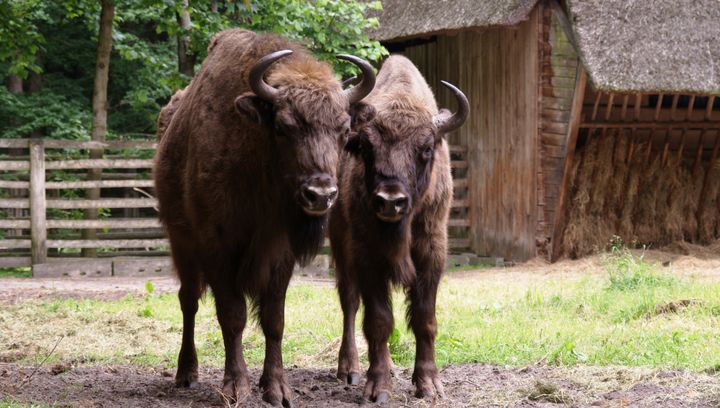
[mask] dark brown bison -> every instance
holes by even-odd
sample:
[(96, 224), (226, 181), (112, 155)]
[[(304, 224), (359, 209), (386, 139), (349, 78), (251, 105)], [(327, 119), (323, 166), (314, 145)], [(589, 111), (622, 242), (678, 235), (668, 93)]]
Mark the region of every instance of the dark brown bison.
[(176, 381), (180, 387), (196, 384), (198, 364), (194, 343), (194, 320), (200, 295), (209, 285), (214, 296), (225, 347), (225, 372), (222, 391), (234, 398), (249, 392), (249, 377), (243, 356), (242, 335), (247, 316), (246, 296), (252, 301), (266, 340), (264, 369), (260, 381), (264, 400), (274, 404), (291, 405), (291, 394), (282, 367), (281, 345), (284, 323), (284, 299), (294, 264), (306, 262), (317, 253), (324, 239), (328, 212), (336, 197), (337, 139), (350, 129), (349, 108), (371, 91), (375, 79), (372, 67), (366, 62), (351, 56), (339, 56), (358, 65), (363, 73), (363, 82), (356, 88), (344, 92), (329, 64), (318, 61), (299, 45), (279, 37), (235, 29), (219, 33), (213, 39), (202, 67), (187, 89), (179, 95), (161, 115), (160, 124), (167, 124), (158, 146), (154, 171), (161, 218), (169, 236), (174, 263), (181, 282), (179, 296), (183, 317), (183, 331)]
[(161, 139), (167, 129), (174, 114), (176, 112), (184, 98), (187, 88), (177, 90), (171, 98), (170, 102), (166, 106), (162, 108), (159, 114), (157, 122), (157, 136), (158, 140), (162, 140)]
[(463, 93), (450, 84), (442, 82), (456, 94), (460, 109), (453, 115), (446, 110), (438, 111), (433, 94), (422, 76), (409, 60), (400, 56), (391, 56), (383, 65), (378, 74), (375, 90), (355, 109), (351, 133), (340, 161), (338, 204), (330, 211), (330, 238), (337, 269), (337, 284), (344, 317), (344, 328), (337, 375), (352, 385), (359, 382), (359, 365), (354, 333), (356, 311), (361, 297), (365, 308), (363, 330), (368, 343), (369, 367), (363, 396), (373, 401), (384, 402), (390, 398), (391, 383), (388, 341), (393, 325), (390, 291), (392, 283), (402, 285), (409, 299), (408, 322), (415, 335), (417, 343), (413, 380), (419, 397), (443, 393), (434, 356), (436, 329), (435, 309), (437, 288), (445, 264), (447, 245), (447, 224), (452, 198), (452, 184), (448, 146), (442, 135), (461, 126), (468, 114), (468, 102)]

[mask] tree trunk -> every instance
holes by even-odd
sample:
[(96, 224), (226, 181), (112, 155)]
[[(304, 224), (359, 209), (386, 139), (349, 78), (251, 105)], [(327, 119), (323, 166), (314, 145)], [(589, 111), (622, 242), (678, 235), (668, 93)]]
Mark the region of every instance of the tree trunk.
[[(34, 72), (30, 72), (28, 77), (27, 90), (28, 94), (32, 94), (40, 91), (42, 87), (42, 75)], [(40, 57), (35, 57), (38, 58)]]
[[(104, 141), (107, 133), (107, 93), (109, 73), (109, 68), (112, 45), (112, 30), (114, 11), (114, 0), (101, 0), (102, 5), (99, 30), (92, 107), (93, 112), (91, 137), (92, 141)], [(101, 169), (89, 169), (87, 179), (92, 180), (101, 180)], [(100, 199), (100, 188), (87, 189), (86, 197), (90, 199)], [(96, 230), (88, 229), (83, 231), (83, 239), (96, 239)], [(103, 149), (93, 149), (90, 153), (90, 159), (100, 159), (103, 155)], [(85, 219), (97, 219), (97, 209), (88, 209), (85, 213)], [(83, 256), (95, 257), (97, 253), (96, 249), (83, 249)]]
[(23, 82), (21, 78), (13, 74), (9, 74), (7, 81), (7, 88), (10, 93), (17, 94), (23, 94)]
[[(7, 88), (10, 93), (18, 95), (23, 93), (23, 80), (18, 75), (10, 74), (7, 79)], [(12, 198), (21, 198), (26, 197), (27, 191), (23, 189), (9, 189), (9, 196)], [(23, 209), (15, 208), (7, 210), (10, 218), (22, 218), (24, 214)], [(12, 148), (8, 150), (9, 156), (23, 156), (25, 149), (23, 148)], [(20, 229), (12, 229), (7, 231), (7, 236), (12, 237), (17, 237), (21, 236), (23, 231)]]
[[(194, 67), (196, 60), (196, 55), (190, 51), (190, 37), (182, 34), (177, 36), (178, 50), (178, 66), (179, 72), (190, 77), (194, 76)], [(182, 0), (182, 12), (176, 16), (179, 25), (182, 30), (186, 30), (190, 29), (191, 23), (190, 16), (188, 10), (189, 4), (188, 0)]]

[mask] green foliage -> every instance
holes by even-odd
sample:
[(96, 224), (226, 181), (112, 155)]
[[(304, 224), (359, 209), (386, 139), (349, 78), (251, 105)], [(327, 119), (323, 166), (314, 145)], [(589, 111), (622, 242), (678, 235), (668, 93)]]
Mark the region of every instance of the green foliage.
[(274, 32), (296, 40), (302, 41), (321, 58), (337, 65), (336, 68), (344, 77), (356, 74), (356, 68), (350, 64), (338, 62), (334, 56), (339, 53), (349, 53), (371, 61), (379, 61), (389, 53), (376, 41), (371, 40), (364, 34), (365, 30), (379, 26), (377, 18), (366, 18), (368, 10), (382, 10), (381, 1), (364, 2), (337, 0), (317, 0), (313, 1), (295, 0), (268, 0), (261, 2), (253, 2), (253, 8), (250, 14), (251, 20), (248, 28), (258, 31)]
[[(369, 40), (364, 31), (378, 25), (378, 19), (367, 17), (368, 12), (382, 8), (379, 1), (365, 2), (357, 0), (266, 0), (218, 1), (216, 10), (212, 9), (211, 2), (191, 2), (188, 11), (191, 22), (189, 29), (182, 30), (176, 17), (182, 10), (182, 0), (116, 0), (108, 100), (108, 138), (129, 134), (154, 134), (158, 109), (167, 102), (174, 91), (186, 85), (190, 79), (177, 71), (177, 35), (190, 37), (190, 52), (197, 56), (196, 63), (200, 64), (206, 55), (207, 45), (214, 34), (226, 28), (241, 27), (263, 32), (274, 32), (305, 43), (319, 57), (336, 65), (337, 72), (345, 76), (355, 73), (355, 67), (333, 57), (338, 53), (349, 53), (377, 62), (388, 53), (378, 42)], [(88, 138), (91, 121), (91, 103), (97, 44), (99, 2), (92, 0), (63, 0), (48, 2), (37, 0), (14, 0), (0, 3), (0, 70), (5, 75), (14, 73), (26, 79), (31, 72), (42, 73), (42, 91), (31, 94), (11, 95), (4, 88), (0, 94), (0, 134), (4, 137), (26, 137), (39, 130), (44, 137), (76, 139)]]
[(41, 130), (46, 137), (58, 139), (80, 139), (87, 138), (91, 112), (79, 100), (72, 100), (61, 93), (57, 93), (47, 89), (31, 95), (12, 95), (4, 86), (0, 91), (0, 133), (3, 137), (18, 138), (27, 136), (36, 130)]
[(153, 282), (148, 280), (149, 281), (146, 281), (144, 286), (146, 291), (149, 295), (153, 294), (154, 290), (154, 286)]
[(41, 51), (45, 40), (37, 24), (48, 19), (46, 2), (39, 0), (14, 0), (0, 2), (0, 61), (9, 62), (8, 73), (14, 74), (24, 78), (31, 72), (42, 72), (36, 60), (36, 54)]
[(32, 278), (32, 271), (30, 267), (21, 267), (19, 268), (0, 268), (0, 278)]
[(637, 256), (626, 249), (616, 249), (605, 260), (605, 266), (609, 276), (609, 284), (608, 289), (618, 291), (635, 291), (642, 288), (673, 287), (678, 281), (673, 277), (659, 273), (655, 265), (644, 261), (644, 255)]

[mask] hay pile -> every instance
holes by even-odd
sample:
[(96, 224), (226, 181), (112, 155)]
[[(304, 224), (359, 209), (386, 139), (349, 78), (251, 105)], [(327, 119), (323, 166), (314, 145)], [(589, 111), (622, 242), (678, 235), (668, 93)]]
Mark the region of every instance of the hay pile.
[(627, 162), (630, 135), (623, 131), (609, 131), (602, 137), (599, 130), (591, 135), (589, 142), (576, 153), (566, 215), (567, 221), (562, 244), (564, 255), (575, 258), (605, 250), (613, 236), (618, 236), (628, 245), (658, 247), (677, 241), (683, 241), (707, 244), (720, 237), (720, 163), (716, 163), (707, 173), (708, 181), (705, 198), (700, 209), (701, 193), (706, 176), (707, 161), (703, 162), (697, 173), (693, 174), (692, 161), (678, 157), (677, 152), (670, 151), (667, 160), (663, 163), (662, 152), (653, 150), (648, 157), (648, 143), (634, 144), (631, 160)]

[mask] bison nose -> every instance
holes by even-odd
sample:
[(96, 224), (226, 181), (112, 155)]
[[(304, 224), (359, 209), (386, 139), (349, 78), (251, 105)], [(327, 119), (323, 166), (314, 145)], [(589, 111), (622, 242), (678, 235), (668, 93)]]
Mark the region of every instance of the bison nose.
[(404, 193), (400, 192), (389, 193), (384, 191), (380, 191), (375, 194), (375, 200), (377, 215), (381, 220), (388, 222), (397, 222), (408, 212), (409, 204), (409, 198)]
[(331, 176), (324, 174), (310, 177), (301, 187), (300, 194), (300, 203), (307, 214), (313, 216), (321, 216), (327, 213), (334, 203), (337, 196), (337, 189), (335, 181)]

